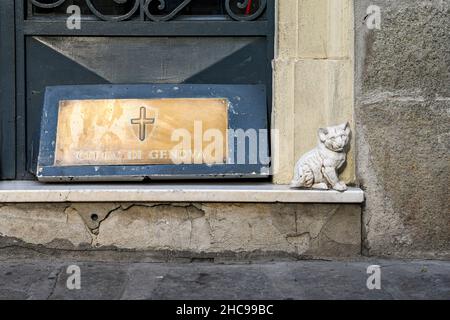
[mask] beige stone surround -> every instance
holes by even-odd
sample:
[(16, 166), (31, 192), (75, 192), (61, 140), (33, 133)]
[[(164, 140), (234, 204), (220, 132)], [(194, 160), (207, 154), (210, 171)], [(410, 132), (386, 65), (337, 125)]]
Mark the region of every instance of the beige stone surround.
[[(290, 182), (295, 162), (302, 154), (315, 146), (317, 142), (317, 128), (349, 121), (355, 133), (353, 118), (354, 96), (353, 84), (354, 74), (354, 51), (353, 0), (277, 0), (277, 21), (275, 57), (273, 64), (274, 72), (274, 94), (272, 127), (279, 130), (279, 144), (273, 146), (275, 166), (274, 184), (286, 184)], [(346, 168), (342, 174), (343, 179), (348, 183), (355, 183), (354, 137), (353, 137)]]

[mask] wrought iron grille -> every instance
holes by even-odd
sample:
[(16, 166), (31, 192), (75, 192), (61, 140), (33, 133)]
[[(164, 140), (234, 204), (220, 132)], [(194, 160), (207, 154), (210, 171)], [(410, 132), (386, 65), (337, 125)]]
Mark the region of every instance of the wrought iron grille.
[(64, 14), (69, 6), (76, 5), (80, 8), (84, 17), (93, 17), (105, 21), (115, 21), (134, 20), (159, 22), (171, 20), (181, 16), (198, 16), (202, 17), (211, 16), (220, 16), (239, 21), (252, 21), (261, 17), (265, 12), (267, 5), (267, 0), (28, 0), (30, 8), (28, 15), (32, 17), (46, 15)]

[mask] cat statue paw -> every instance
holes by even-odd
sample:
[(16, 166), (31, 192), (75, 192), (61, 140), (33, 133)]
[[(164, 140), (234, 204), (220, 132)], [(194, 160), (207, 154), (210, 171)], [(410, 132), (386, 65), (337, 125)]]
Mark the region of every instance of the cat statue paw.
[(338, 179), (338, 172), (346, 162), (346, 149), (350, 140), (350, 136), (351, 130), (348, 122), (341, 125), (318, 129), (319, 143), (317, 147), (304, 155), (299, 159), (295, 167), (294, 178), (291, 184), (291, 188), (309, 188), (326, 190), (331, 188), (341, 192), (347, 190), (346, 184)]

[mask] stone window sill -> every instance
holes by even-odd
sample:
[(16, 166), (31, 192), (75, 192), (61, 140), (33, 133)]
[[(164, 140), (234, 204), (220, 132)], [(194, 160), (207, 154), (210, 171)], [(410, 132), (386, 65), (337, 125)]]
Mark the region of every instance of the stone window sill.
[(364, 192), (358, 188), (350, 188), (345, 192), (313, 190), (293, 190), (287, 186), (275, 185), (268, 183), (180, 183), (124, 184), (103, 184), (44, 184), (32, 181), (5, 181), (0, 183), (0, 203), (55, 202), (222, 202), (279, 203), (362, 203), (364, 199)]

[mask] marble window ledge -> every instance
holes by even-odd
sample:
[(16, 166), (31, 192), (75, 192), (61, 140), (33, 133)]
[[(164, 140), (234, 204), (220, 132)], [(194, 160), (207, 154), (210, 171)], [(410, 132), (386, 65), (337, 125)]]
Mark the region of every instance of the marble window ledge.
[(231, 183), (227, 182), (219, 183), (153, 183), (149, 184), (127, 183), (112, 184), (112, 183), (45, 184), (33, 181), (2, 181), (0, 185), (0, 203), (59, 202), (189, 202), (262, 203), (362, 203), (364, 199), (364, 192), (358, 188), (350, 188), (345, 192), (313, 190), (294, 190), (286, 186), (267, 183)]

